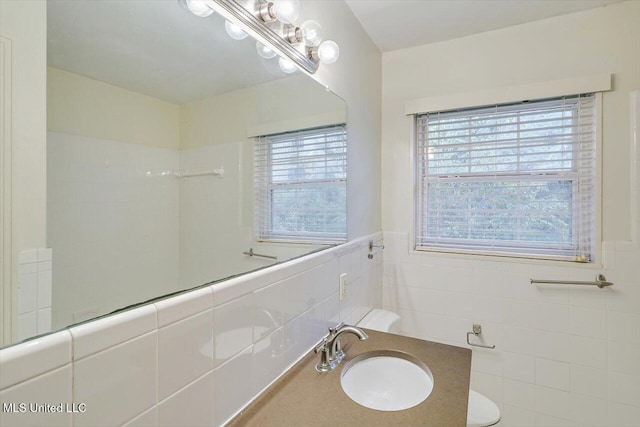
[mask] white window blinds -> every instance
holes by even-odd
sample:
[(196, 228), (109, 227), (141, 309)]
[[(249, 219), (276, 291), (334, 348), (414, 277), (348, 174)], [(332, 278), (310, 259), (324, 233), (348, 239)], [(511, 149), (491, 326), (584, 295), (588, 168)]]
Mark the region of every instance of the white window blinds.
[(416, 115), (416, 170), (417, 188), (416, 211), (416, 248), (516, 254), (588, 262), (593, 259), (595, 234), (596, 113), (594, 94), (583, 95), (447, 112)]
[(254, 171), (255, 191), (255, 225), (258, 240), (281, 241), (333, 242), (346, 242), (346, 223), (347, 137), (345, 124), (327, 127), (318, 128), (260, 137), (256, 140), (254, 153), (255, 157)]

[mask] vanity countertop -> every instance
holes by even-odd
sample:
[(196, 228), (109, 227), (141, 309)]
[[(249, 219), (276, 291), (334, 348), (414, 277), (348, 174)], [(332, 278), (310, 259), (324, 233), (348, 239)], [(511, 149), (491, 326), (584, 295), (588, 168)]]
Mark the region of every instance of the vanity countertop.
[[(319, 373), (314, 369), (320, 357), (312, 351), (305, 356), (244, 410), (229, 422), (228, 426), (282, 427), (287, 426), (403, 426), (466, 427), (466, 422), (471, 362), (471, 350), (393, 334), (364, 329), (371, 338), (359, 342), (355, 336), (348, 335), (343, 338), (343, 347), (347, 356), (333, 372)], [(353, 402), (343, 391), (340, 382), (342, 368), (350, 360), (362, 353), (375, 350), (395, 350), (408, 353), (423, 361), (431, 370), (434, 380), (434, 387), (430, 396), (423, 403), (404, 411), (387, 412), (370, 409)]]

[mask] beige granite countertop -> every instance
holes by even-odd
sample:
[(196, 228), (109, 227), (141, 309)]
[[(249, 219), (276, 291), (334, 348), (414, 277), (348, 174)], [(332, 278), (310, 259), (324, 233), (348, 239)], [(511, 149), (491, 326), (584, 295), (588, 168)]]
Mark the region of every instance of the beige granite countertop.
[[(334, 371), (329, 373), (318, 373), (314, 368), (320, 357), (312, 351), (304, 357), (244, 410), (229, 422), (229, 426), (283, 427), (292, 426), (348, 426), (352, 427), (367, 426), (404, 426), (465, 427), (466, 422), (471, 362), (471, 351), (467, 349), (365, 329), (370, 338), (362, 342), (349, 333), (342, 339), (346, 357)], [(434, 387), (432, 393), (424, 402), (408, 410), (389, 412), (370, 409), (353, 402), (343, 391), (340, 384), (341, 370), (346, 363), (361, 353), (380, 349), (401, 351), (411, 354), (424, 362), (430, 369), (434, 378)]]

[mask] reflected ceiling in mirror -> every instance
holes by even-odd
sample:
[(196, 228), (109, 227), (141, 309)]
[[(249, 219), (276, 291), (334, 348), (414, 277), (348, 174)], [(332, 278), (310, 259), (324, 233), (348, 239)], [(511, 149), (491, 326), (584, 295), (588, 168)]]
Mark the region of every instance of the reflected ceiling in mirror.
[(276, 61), (265, 61), (257, 55), (256, 42), (249, 38), (241, 41), (231, 39), (225, 30), (224, 20), (215, 14), (206, 18), (199, 17), (182, 8), (178, 0), (149, 1), (79, 0), (49, 0), (48, 5), (48, 65), (136, 92), (177, 104), (204, 98), (285, 77)]
[[(53, 278), (51, 306), (51, 331), (148, 301), (278, 263), (329, 247), (321, 242), (310, 244), (265, 241), (256, 239), (254, 195), (254, 146), (256, 137), (346, 124), (346, 103), (301, 72), (287, 76), (279, 70), (277, 58), (268, 60), (258, 56), (254, 39), (232, 40), (224, 30), (224, 20), (216, 15), (201, 19), (180, 7), (179, 1), (49, 0), (48, 5), (47, 146), (47, 244), (53, 251)], [(274, 256), (277, 260), (244, 254), (250, 252)], [(299, 175), (306, 169), (298, 165), (294, 172)], [(346, 148), (339, 158), (346, 164)]]

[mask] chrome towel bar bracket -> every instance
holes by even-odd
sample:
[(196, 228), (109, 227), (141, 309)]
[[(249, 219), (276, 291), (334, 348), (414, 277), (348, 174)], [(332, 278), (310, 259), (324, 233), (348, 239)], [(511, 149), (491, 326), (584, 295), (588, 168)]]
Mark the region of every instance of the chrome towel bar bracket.
[[(370, 239), (369, 244), (369, 250), (368, 259), (373, 259), (375, 254), (380, 251), (384, 249), (384, 245), (374, 245), (374, 241)], [(375, 251), (374, 249), (375, 247)]]
[(530, 279), (530, 284), (553, 284), (576, 285), (585, 285), (596, 286), (601, 289), (607, 287), (615, 285), (611, 282), (607, 281), (603, 274), (598, 274), (595, 281), (580, 281), (558, 280), (546, 280)]
[(248, 252), (243, 252), (243, 254), (252, 257), (257, 257), (266, 258), (270, 259), (277, 260), (278, 257), (269, 255), (255, 253), (253, 250), (253, 248), (250, 248)]

